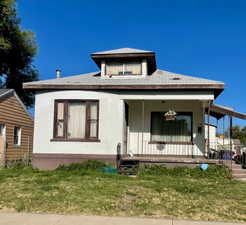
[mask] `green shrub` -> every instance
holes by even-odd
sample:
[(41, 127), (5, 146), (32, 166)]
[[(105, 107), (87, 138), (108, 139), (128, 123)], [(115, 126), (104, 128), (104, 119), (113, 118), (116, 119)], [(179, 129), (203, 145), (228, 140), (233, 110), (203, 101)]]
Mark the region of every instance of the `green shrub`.
[(97, 172), (102, 171), (105, 166), (108, 166), (104, 162), (95, 160), (89, 160), (83, 163), (74, 163), (67, 166), (63, 165), (59, 166), (56, 170), (57, 171), (93, 171)]
[(139, 176), (168, 176), (185, 177), (206, 178), (213, 178), (211, 179), (218, 178), (231, 178), (231, 173), (230, 171), (226, 166), (210, 165), (207, 171), (202, 171), (198, 165), (196, 168), (181, 167), (169, 168), (164, 167), (166, 166), (156, 165), (145, 165), (140, 167), (139, 172)]

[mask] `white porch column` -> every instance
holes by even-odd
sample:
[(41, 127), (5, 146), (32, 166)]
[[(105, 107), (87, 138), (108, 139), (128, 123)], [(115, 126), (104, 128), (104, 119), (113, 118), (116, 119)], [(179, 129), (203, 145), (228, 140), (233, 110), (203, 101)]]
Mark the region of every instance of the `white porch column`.
[(207, 125), (208, 123), (207, 128), (208, 126), (207, 133), (207, 150), (206, 154), (207, 158), (210, 150), (210, 109), (211, 101), (209, 101), (208, 104), (208, 112), (207, 117), (208, 115), (207, 120)]
[(202, 122), (202, 143), (204, 150), (204, 154), (206, 154), (206, 139), (205, 136), (206, 138), (205, 130), (206, 132), (205, 127), (205, 117), (206, 113), (205, 112), (206, 103), (204, 100), (202, 103), (202, 119), (203, 117)]
[(106, 74), (106, 64), (104, 60), (101, 62), (101, 77), (105, 76)]
[(144, 59), (142, 61), (142, 75), (146, 76), (147, 74), (148, 76), (147, 60), (145, 59)]
[(125, 141), (125, 125), (126, 127), (125, 120), (125, 104), (124, 100), (120, 100), (120, 107), (119, 112), (120, 110), (121, 118), (120, 116), (121, 121), (119, 121), (119, 125), (121, 130), (121, 134), (122, 132), (120, 143), (121, 141), (121, 155), (123, 152), (123, 154), (127, 153), (126, 150), (127, 152)]
[(142, 102), (142, 135), (141, 140), (142, 138), (141, 147), (141, 154), (144, 154), (144, 126), (145, 128), (144, 123), (145, 123), (144, 119), (145, 111), (144, 113), (145, 109), (145, 103), (143, 99)]

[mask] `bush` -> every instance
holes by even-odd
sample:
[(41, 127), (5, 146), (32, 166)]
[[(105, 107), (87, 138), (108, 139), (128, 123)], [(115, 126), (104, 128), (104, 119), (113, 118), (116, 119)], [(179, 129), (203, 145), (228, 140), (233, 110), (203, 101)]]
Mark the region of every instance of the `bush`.
[(208, 170), (204, 171), (202, 171), (198, 165), (196, 168), (181, 167), (169, 168), (159, 165), (145, 165), (140, 167), (139, 172), (139, 176), (168, 176), (185, 177), (206, 178), (213, 178), (211, 179), (218, 178), (232, 178), (230, 170), (226, 167), (225, 166), (211, 165), (209, 166)]
[(93, 171), (98, 172), (102, 171), (105, 166), (108, 166), (104, 162), (95, 160), (89, 160), (83, 163), (74, 163), (67, 166), (63, 165), (60, 166), (55, 170), (60, 171)]

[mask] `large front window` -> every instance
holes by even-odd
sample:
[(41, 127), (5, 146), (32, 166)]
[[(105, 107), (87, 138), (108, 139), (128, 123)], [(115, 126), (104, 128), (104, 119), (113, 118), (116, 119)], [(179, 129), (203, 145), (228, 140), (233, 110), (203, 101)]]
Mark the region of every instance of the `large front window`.
[(89, 141), (98, 140), (98, 101), (82, 100), (55, 100), (54, 131), (54, 139), (59, 140), (69, 140), (73, 141), (74, 140)]
[(151, 141), (154, 142), (179, 143), (192, 142), (192, 113), (177, 113), (176, 119), (174, 120), (166, 120), (165, 116), (165, 112), (152, 112), (151, 115)]
[(124, 63), (108, 62), (106, 65), (106, 74), (110, 76), (111, 75), (141, 75), (142, 71), (141, 70), (141, 62), (128, 62)]

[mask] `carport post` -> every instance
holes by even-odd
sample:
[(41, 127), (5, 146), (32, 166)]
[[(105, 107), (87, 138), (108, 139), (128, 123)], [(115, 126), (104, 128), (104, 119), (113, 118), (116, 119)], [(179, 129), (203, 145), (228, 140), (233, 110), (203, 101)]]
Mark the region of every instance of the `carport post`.
[(208, 105), (208, 110), (207, 125), (207, 157), (209, 157), (210, 142), (210, 106), (211, 104), (209, 100)]
[[(230, 116), (230, 153), (231, 155), (232, 151), (232, 127), (233, 121), (232, 120), (232, 116)], [(231, 161), (231, 170), (232, 168), (232, 154), (231, 156), (230, 154)]]

